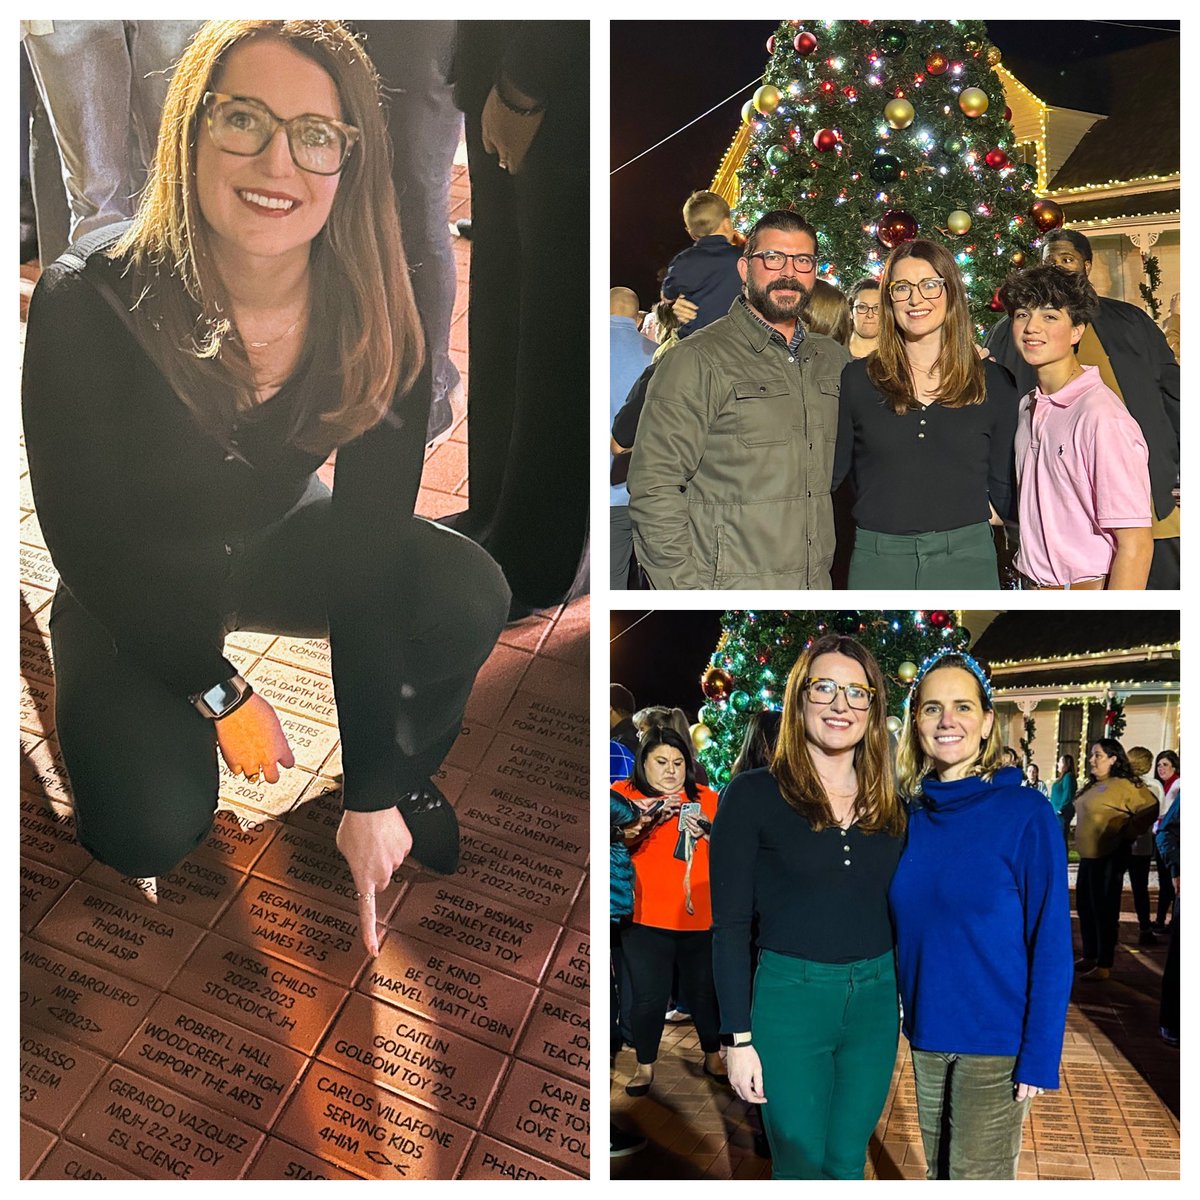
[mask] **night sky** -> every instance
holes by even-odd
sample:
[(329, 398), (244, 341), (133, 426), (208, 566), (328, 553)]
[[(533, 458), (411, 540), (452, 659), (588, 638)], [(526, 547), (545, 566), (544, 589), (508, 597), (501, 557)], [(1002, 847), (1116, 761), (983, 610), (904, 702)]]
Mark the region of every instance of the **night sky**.
[[(778, 25), (775, 21), (713, 22), (612, 22), (611, 168), (615, 168), (737, 91), (736, 95), (689, 129), (610, 178), (613, 235), (610, 285), (632, 286), (644, 307), (657, 298), (656, 271), (688, 244), (680, 209), (690, 191), (707, 187), (739, 126), (741, 108), (767, 64), (766, 41)], [(988, 21), (989, 34), (1005, 55), (1033, 61), (1068, 65), (1179, 33), (1179, 22), (1151, 20), (1140, 22), (1163, 32), (1092, 21)]]

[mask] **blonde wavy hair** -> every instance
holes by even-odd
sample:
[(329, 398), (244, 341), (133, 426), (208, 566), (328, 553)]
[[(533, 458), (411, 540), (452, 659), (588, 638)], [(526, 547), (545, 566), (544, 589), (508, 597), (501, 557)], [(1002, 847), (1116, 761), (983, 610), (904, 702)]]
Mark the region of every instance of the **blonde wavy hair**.
[[(920, 794), (925, 777), (934, 769), (933, 763), (921, 747), (917, 729), (915, 713), (920, 707), (921, 690), (930, 676), (939, 670), (954, 667), (965, 671), (973, 680), (983, 712), (994, 712), (994, 707), (978, 677), (959, 654), (945, 654), (928, 669), (911, 691), (905, 706), (903, 722), (899, 737), (896, 760), (897, 785), (902, 796), (909, 800)], [(1004, 746), (999, 721), (994, 718), (990, 732), (982, 744), (979, 755), (970, 772), (988, 781), (1003, 765)]]
[(230, 300), (211, 257), (208, 228), (198, 206), (196, 152), (205, 92), (217, 89), (228, 52), (252, 38), (273, 38), (311, 59), (330, 75), (337, 89), (344, 120), (360, 129), (360, 138), (343, 167), (329, 219), (311, 245), (311, 302), (306, 349), (296, 372), (308, 381), (297, 393), (287, 442), (307, 452), (327, 453), (376, 425), (390, 409), (397, 389), (409, 390), (423, 365), (424, 343), (402, 245), (391, 172), (391, 146), (384, 120), (377, 72), (360, 44), (342, 23), (335, 21), (220, 20), (207, 22), (196, 34), (178, 63), (165, 101), (154, 163), (132, 225), (110, 251), (112, 258), (127, 257), (134, 280), (134, 317), (143, 345), (203, 429), (227, 445), (238, 412), (254, 402), (254, 382), (246, 352), (232, 332)]
[(876, 690), (867, 717), (866, 734), (854, 749), (854, 765), (860, 788), (854, 806), (860, 828), (867, 833), (882, 831), (897, 837), (905, 830), (906, 815), (895, 791), (887, 724), (886, 680), (875, 658), (854, 638), (828, 633), (814, 640), (795, 662), (786, 683), (780, 729), (769, 769), (787, 803), (804, 817), (816, 833), (834, 825), (834, 817), (829, 800), (809, 752), (804, 719), (804, 687), (816, 659), (825, 654), (840, 654), (855, 660), (863, 669), (866, 682)]

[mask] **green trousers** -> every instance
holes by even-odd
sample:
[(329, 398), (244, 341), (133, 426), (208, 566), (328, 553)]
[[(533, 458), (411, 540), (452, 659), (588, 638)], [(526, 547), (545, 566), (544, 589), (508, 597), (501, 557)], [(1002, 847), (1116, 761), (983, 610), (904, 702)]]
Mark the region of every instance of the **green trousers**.
[(997, 560), (990, 524), (982, 523), (950, 531), (912, 535), (883, 534), (857, 528), (847, 583), (850, 589), (893, 589), (925, 586), (976, 589), (997, 589), (999, 585)]
[(897, 1050), (899, 1010), (893, 953), (847, 964), (818, 963), (763, 950), (755, 978), (751, 1029), (762, 1065), (765, 1103), (761, 1109), (764, 1127), (771, 1148), (774, 1179), (863, 1179), (868, 1142), (886, 1102)]
[(919, 1119), (929, 1179), (1015, 1180), (1022, 1139), (1022, 1128), (1031, 1100), (1015, 1101), (1013, 1073), (1016, 1056), (996, 1056), (912, 1050)]

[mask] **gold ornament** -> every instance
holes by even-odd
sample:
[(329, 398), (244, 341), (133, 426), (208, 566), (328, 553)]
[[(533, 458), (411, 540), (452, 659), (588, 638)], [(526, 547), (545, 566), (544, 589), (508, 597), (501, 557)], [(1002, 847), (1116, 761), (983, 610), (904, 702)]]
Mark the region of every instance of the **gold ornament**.
[(1026, 261), (1026, 255), (1024, 251), (1018, 249), (1011, 254), (1010, 261), (1014, 267), (1019, 268), (1023, 267)]
[(968, 117), (975, 118), (983, 115), (988, 110), (989, 104), (988, 95), (980, 88), (968, 88), (963, 90), (959, 97), (959, 104), (961, 109)]
[(693, 746), (697, 751), (705, 749), (711, 743), (712, 737), (711, 728), (702, 722), (698, 722), (690, 727), (690, 735)]
[(1002, 53), (1000, 49), (993, 44), (989, 44), (986, 51), (986, 60), (989, 66), (994, 68), (999, 65), (1002, 60)]
[(918, 669), (916, 664), (910, 661), (905, 661), (898, 666), (897, 670), (897, 674), (900, 680), (906, 683), (911, 683), (915, 677)]
[(947, 226), (951, 233), (957, 236), (962, 236), (970, 230), (972, 225), (972, 219), (970, 214), (964, 210), (954, 210), (947, 216)]
[(752, 102), (758, 112), (764, 115), (769, 115), (775, 111), (781, 102), (781, 94), (778, 88), (770, 84), (764, 84), (755, 91)]
[(915, 117), (915, 109), (907, 99), (897, 98), (888, 102), (884, 109), (884, 117), (890, 127), (897, 130), (906, 128), (911, 125)]
[(974, 54), (979, 51), (981, 44), (977, 39), (967, 39), (964, 44), (965, 48), (969, 53)]
[(889, 715), (886, 720), (886, 726), (889, 733), (893, 735), (898, 735), (902, 727), (902, 722), (899, 717), (893, 715)]
[(756, 110), (754, 105), (754, 101), (751, 99), (744, 104), (741, 111), (742, 120), (744, 124), (748, 124), (752, 121), (756, 114)]

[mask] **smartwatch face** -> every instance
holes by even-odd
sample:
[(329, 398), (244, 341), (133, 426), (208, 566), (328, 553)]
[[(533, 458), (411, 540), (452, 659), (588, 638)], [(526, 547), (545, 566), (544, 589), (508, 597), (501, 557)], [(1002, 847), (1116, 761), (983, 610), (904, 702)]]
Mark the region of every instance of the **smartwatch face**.
[(206, 706), (213, 712), (219, 715), (227, 708), (236, 702), (240, 695), (239, 690), (232, 680), (228, 680), (214, 686), (202, 694), (201, 699)]

